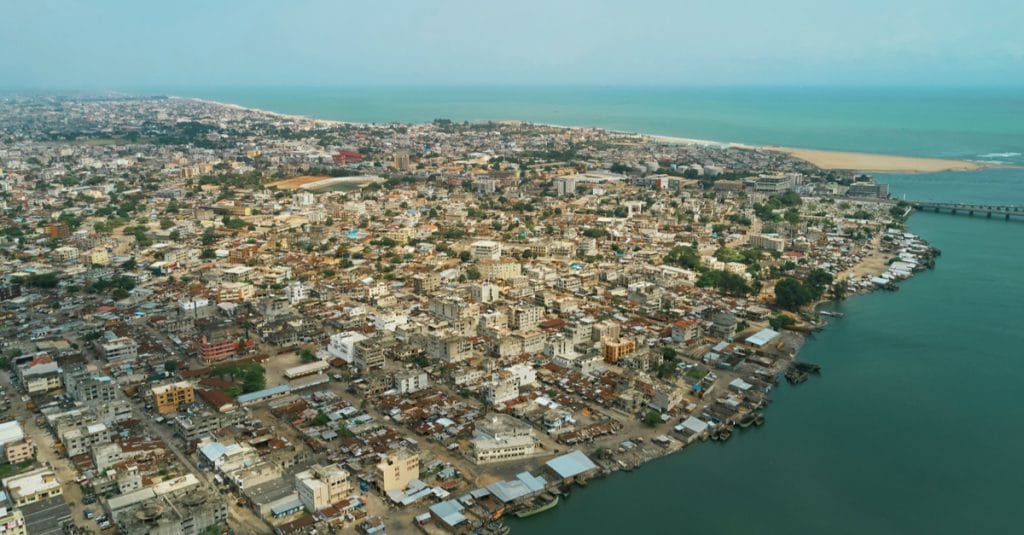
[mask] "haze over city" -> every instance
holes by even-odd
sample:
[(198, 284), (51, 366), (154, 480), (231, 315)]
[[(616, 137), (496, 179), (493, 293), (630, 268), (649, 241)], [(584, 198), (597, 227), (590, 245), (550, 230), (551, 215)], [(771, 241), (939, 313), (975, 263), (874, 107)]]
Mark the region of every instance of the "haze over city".
[(1024, 3), (1011, 0), (958, 1), (954, 0), (870, 0), (857, 3), (807, 0), (715, 2), (569, 0), (565, 1), (478, 2), (470, 0), (353, 2), (321, 1), (178, 1), (174, 2), (7, 0), (0, 23), (0, 88), (109, 89), (258, 85), (289, 86), (329, 85), (592, 84), (635, 85), (1003, 85), (1024, 83), (1024, 49), (1019, 24), (1024, 18)]

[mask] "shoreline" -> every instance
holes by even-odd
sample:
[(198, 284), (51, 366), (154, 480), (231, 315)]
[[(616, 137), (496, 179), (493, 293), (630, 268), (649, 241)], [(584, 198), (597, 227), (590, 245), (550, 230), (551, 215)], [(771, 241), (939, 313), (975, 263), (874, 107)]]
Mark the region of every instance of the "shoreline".
[[(823, 170), (884, 173), (921, 174), (941, 172), (969, 172), (987, 169), (1015, 167), (997, 163), (952, 159), (816, 149), (770, 145), (754, 145), (732, 142), (616, 130), (595, 126), (572, 126), (544, 123), (529, 123), (543, 126), (573, 130), (603, 129), (611, 133), (636, 136), (659, 143), (684, 145), (715, 146), (725, 149), (760, 150), (782, 153), (809, 163)], [(294, 120), (310, 121), (314, 123), (341, 126), (375, 126), (379, 124), (396, 124), (396, 122), (372, 123), (325, 119), (297, 114), (289, 114), (195, 97), (168, 95), (170, 99), (187, 100), (207, 104), (223, 106), (234, 109)], [(496, 124), (512, 120), (495, 120)]]
[[(594, 460), (602, 471), (590, 479), (604, 479), (618, 472), (630, 472), (658, 460), (667, 458), (684, 450), (697, 443), (718, 440), (707, 436), (697, 440), (685, 442), (672, 431), (671, 423), (664, 423), (660, 426), (649, 428), (641, 435), (643, 442), (651, 442), (653, 438), (659, 435), (668, 435), (672, 442), (657, 449), (650, 449), (639, 447), (638, 451), (625, 455), (618, 455), (614, 459)], [(836, 275), (836, 281), (842, 276), (848, 280), (878, 275), (886, 271), (887, 265), (881, 264), (878, 259), (886, 257), (886, 253), (881, 248), (880, 238), (872, 241), (872, 252), (852, 266)], [(779, 330), (797, 335), (799, 339), (795, 352), (790, 359), (781, 359), (771, 370), (775, 375), (774, 390), (780, 383), (787, 382), (782, 378), (792, 366), (798, 362), (807, 340), (813, 333), (825, 331), (831, 322), (819, 319), (817, 323), (803, 323), (813, 328), (808, 332), (786, 329)], [(853, 298), (884, 290), (880, 287), (868, 289), (851, 289), (842, 300), (824, 296), (807, 306), (805, 310), (811, 311), (816, 314), (828, 305), (835, 305)], [(772, 400), (770, 392), (765, 397), (762, 406), (747, 414), (767, 413)], [(717, 427), (728, 428), (733, 434), (747, 430), (725, 421)], [(574, 485), (569, 485), (565, 490), (570, 493)], [(720, 440), (722, 445), (728, 442), (728, 437)], [(797, 386), (790, 382), (789, 388)], [(623, 463), (623, 459), (627, 459), (628, 463)], [(918, 273), (914, 273), (908, 280)]]

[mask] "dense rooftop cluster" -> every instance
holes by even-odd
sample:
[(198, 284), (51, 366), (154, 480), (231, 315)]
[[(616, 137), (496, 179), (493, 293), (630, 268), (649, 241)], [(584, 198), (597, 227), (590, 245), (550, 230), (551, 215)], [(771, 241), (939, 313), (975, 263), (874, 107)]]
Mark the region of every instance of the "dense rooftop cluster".
[[(635, 134), (517, 123), (350, 124), (291, 117), (189, 99), (106, 97), (9, 97), (0, 101), (0, 334), (8, 400), (0, 430), (8, 516), (37, 526), (76, 523), (79, 529), (114, 527), (126, 533), (215, 533), (228, 524), (237, 532), (299, 532), (328, 524), (377, 531), (490, 529), (503, 511), (529, 509), (577, 479), (622, 469), (753, 419), (779, 375), (791, 365), (805, 333), (822, 325), (813, 303), (889, 284), (927, 262), (928, 246), (899, 230), (907, 211), (869, 177), (823, 171), (772, 150), (673, 142)], [(87, 514), (65, 501), (92, 505)]]

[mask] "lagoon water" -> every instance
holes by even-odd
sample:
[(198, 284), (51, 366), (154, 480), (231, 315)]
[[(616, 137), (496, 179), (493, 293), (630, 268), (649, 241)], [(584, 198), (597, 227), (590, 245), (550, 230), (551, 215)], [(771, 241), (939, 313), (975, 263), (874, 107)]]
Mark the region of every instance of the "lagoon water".
[[(1019, 507), (1024, 494), (1024, 406), (1019, 395), (1024, 377), (1024, 222), (926, 213), (912, 216), (909, 227), (943, 251), (935, 269), (905, 282), (898, 292), (859, 296), (835, 306), (847, 314), (805, 345), (801, 358), (822, 364), (823, 374), (797, 387), (780, 385), (766, 414), (765, 427), (742, 431), (726, 444), (702, 443), (634, 470), (591, 483), (551, 512), (511, 523), (518, 533), (730, 533), (785, 534), (850, 533), (1019, 533)], [(352, 121), (428, 121), (439, 116), (460, 120), (518, 119), (749, 143), (1024, 163), (1024, 95), (1010, 90), (600, 89), (433, 89), (419, 91), (392, 89), (268, 89), (174, 92), (281, 112)], [(963, 173), (880, 176), (897, 196), (911, 199), (1024, 205), (1024, 170), (1010, 169)]]

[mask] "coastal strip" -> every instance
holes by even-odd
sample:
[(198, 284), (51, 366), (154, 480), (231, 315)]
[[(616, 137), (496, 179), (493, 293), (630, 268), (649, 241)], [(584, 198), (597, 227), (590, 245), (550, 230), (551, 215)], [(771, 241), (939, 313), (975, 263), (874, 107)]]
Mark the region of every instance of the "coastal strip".
[[(661, 135), (607, 130), (612, 133), (636, 135), (659, 143), (706, 146), (751, 150), (768, 150), (783, 153), (805, 161), (824, 170), (839, 170), (861, 172), (896, 173), (914, 174), (952, 171), (957, 172), (966, 172), (1006, 166), (994, 163), (963, 160), (839, 151), (786, 147), (770, 145), (760, 146), (740, 143)], [(173, 96), (171, 98), (223, 106), (234, 109), (262, 114), (283, 119), (307, 121), (326, 125), (369, 126), (373, 123), (364, 123), (317, 118), (302, 115), (288, 114), (234, 104), (191, 97)], [(590, 130), (597, 127), (572, 126), (541, 123), (532, 123), (570, 130)], [(519, 122), (504, 120), (495, 123)]]

